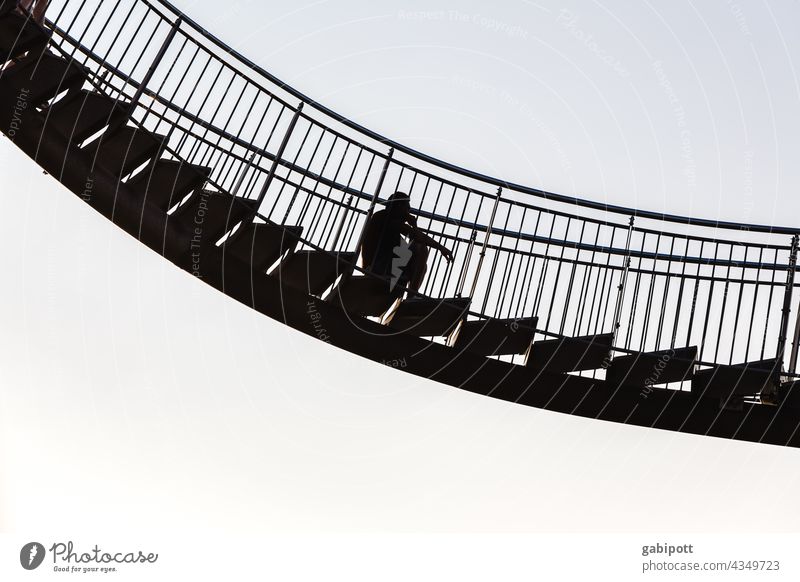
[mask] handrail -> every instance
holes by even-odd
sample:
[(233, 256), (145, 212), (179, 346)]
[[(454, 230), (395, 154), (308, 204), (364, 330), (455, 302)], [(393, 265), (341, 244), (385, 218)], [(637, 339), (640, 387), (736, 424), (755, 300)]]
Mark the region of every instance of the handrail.
[[(614, 310), (626, 316), (613, 350), (623, 353), (646, 351), (645, 346), (659, 347), (686, 341), (699, 346), (698, 362), (704, 365), (730, 363), (746, 353), (748, 360), (764, 359), (764, 350), (786, 352), (788, 311), (795, 306), (800, 279), (792, 275), (799, 267), (791, 258), (797, 244), (781, 244), (783, 235), (799, 229), (702, 220), (615, 207), (517, 186), (442, 162), (398, 144), (399, 159), (386, 154), (380, 145), (392, 142), (320, 106), (226, 46), (171, 5), (160, 0), (131, 0), (131, 6), (147, 8), (141, 23), (122, 24), (110, 44), (129, 47), (145, 19), (155, 13), (170, 29), (169, 38), (153, 35), (133, 65), (121, 58), (110, 62), (93, 48), (98, 42), (80, 33), (51, 26), (61, 39), (54, 47), (69, 59), (77, 53), (88, 67), (90, 84), (120, 101), (132, 100), (129, 122), (147, 131), (169, 128), (164, 153), (188, 164), (215, 168), (207, 181), (209, 188), (231, 193), (261, 220), (305, 228), (297, 238), (302, 247), (327, 254), (351, 251), (371, 207), (380, 202), (381, 186), (391, 166), (386, 190), (405, 189), (415, 197), (420, 228), (447, 245), (463, 263), (449, 267), (439, 255), (430, 262), (422, 293), (441, 302), (461, 293), (460, 280), (474, 279), (471, 297), (480, 308), (473, 318), (547, 316), (546, 324), (536, 332), (546, 337), (590, 335), (607, 331), (609, 306), (617, 296)], [(527, 191), (542, 198), (625, 215), (626, 221), (551, 205), (523, 199)], [(739, 235), (738, 240), (718, 239), (716, 229), (769, 233), (777, 237)], [(485, 278), (470, 261), (475, 247), (486, 257)], [(666, 224), (632, 223), (636, 217), (701, 227), (667, 229)], [(170, 43), (172, 64), (166, 58), (159, 75), (153, 76)], [(243, 72), (214, 46), (252, 69)], [(377, 188), (371, 180), (380, 164), (384, 167)], [(775, 333), (778, 303), (782, 303), (780, 333)], [(152, 5), (158, 1), (176, 14), (169, 16)], [(176, 66), (187, 46), (190, 64)], [(354, 271), (369, 275), (354, 259), (348, 261)], [(197, 86), (204, 87), (195, 103), (190, 100)], [(96, 26), (92, 33), (99, 39), (106, 29)], [(318, 112), (343, 125), (332, 127)], [(487, 185), (497, 184), (498, 194), (491, 196)], [(250, 118), (259, 126), (242, 131)], [(86, 0), (74, 0), (80, 15)], [(736, 334), (739, 321), (751, 329)], [(252, 204), (256, 199), (269, 201), (260, 208)], [(187, 89), (188, 96), (176, 97), (179, 89)], [(340, 175), (349, 151), (353, 155)], [(284, 116), (293, 119), (287, 130)], [(286, 90), (285, 100), (275, 93)], [(618, 328), (621, 316), (612, 317)]]
[[(183, 109), (152, 90), (141, 87), (140, 83), (131, 78), (130, 83), (142, 96), (146, 96), (204, 129), (209, 130), (227, 140), (267, 159), (291, 170), (302, 171), (309, 178), (325, 185), (368, 201), (371, 196), (359, 190), (334, 181), (310, 171), (300, 168), (288, 160), (278, 157), (273, 153), (235, 136)], [(745, 246), (750, 243), (742, 241), (705, 237), (696, 234), (674, 233), (670, 232), (671, 237), (739, 246)], [(424, 211), (415, 211), (418, 215), (451, 224), (455, 224), (468, 228), (486, 229), (484, 225), (458, 220), (448, 216)], [(64, 31), (56, 27), (64, 40), (77, 48), (83, 48), (87, 56), (116, 75), (121, 76), (123, 72), (108, 64), (103, 62), (93, 53), (89, 51), (74, 39), (64, 34)], [(545, 212), (554, 216), (566, 217), (575, 216), (556, 209), (544, 208), (515, 200), (509, 202), (517, 206)], [(598, 225), (624, 228), (625, 224), (612, 222), (592, 217), (576, 216), (582, 220)], [(758, 243), (759, 248), (788, 250), (790, 245)], [(646, 234), (658, 234), (662, 231), (634, 226), (631, 231)], [(534, 236), (523, 233), (513, 233), (514, 236), (524, 240), (537, 240)], [(168, 121), (164, 114), (152, 111), (149, 115)], [(473, 189), (473, 193), (490, 199), (494, 196)], [(399, 167), (412, 168), (409, 164), (395, 160)], [(459, 186), (447, 179), (439, 178), (443, 183), (453, 186)], [(207, 138), (195, 136), (200, 140), (212, 145)], [(317, 122), (301, 112), (300, 117)], [(232, 153), (233, 157), (243, 160), (242, 156)], [(506, 232), (506, 236), (512, 236), (511, 232)], [(384, 155), (377, 151), (376, 155)], [(429, 175), (423, 171), (421, 175)], [(495, 229), (498, 233), (503, 229)], [(551, 240), (552, 245), (557, 241)]]
[[(281, 80), (222, 41), (184, 13), (167, 0), (156, 0), (178, 16), (195, 31), (249, 68), (261, 75), (288, 93), (342, 124), (378, 142), (437, 167), (496, 186), (545, 199), (606, 212), (681, 224), (742, 231), (778, 234), (800, 234), (800, 227), (775, 226), (698, 218), (666, 213), (662, 213), (600, 202), (556, 193), (511, 182), (458, 166), (399, 143), (347, 118), (315, 100)], [(141, 0), (151, 6), (150, 0)]]

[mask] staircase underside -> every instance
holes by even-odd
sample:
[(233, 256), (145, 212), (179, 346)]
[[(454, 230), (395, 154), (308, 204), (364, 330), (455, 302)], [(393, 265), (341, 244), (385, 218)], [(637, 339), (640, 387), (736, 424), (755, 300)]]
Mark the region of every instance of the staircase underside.
[[(243, 217), (232, 212), (208, 235), (198, 239), (191, 219), (199, 203), (187, 203), (184, 210), (168, 215), (165, 209), (174, 199), (145, 195), (148, 189), (142, 178), (123, 183), (119, 173), (130, 171), (132, 163), (123, 168), (112, 150), (96, 158), (92, 147), (81, 149), (62, 127), (47, 121), (46, 114), (33, 107), (18, 108), (20, 85), (0, 79), (0, 129), (44, 170), (119, 227), (180, 268), (236, 300), (303, 333), (319, 338), (323, 331), (330, 344), (377, 362), (403, 361), (405, 371), (478, 394), (561, 413), (633, 425), (781, 445), (800, 446), (800, 435), (796, 430), (800, 409), (800, 400), (787, 397), (779, 407), (744, 403), (736, 407), (721, 407), (719, 391), (708, 397), (702, 392), (653, 389), (648, 392), (622, 381), (613, 383), (567, 373), (554, 373), (544, 364), (521, 366), (484, 356), (499, 352), (501, 341), (493, 338), (488, 346), (480, 344), (480, 330), (463, 331), (460, 346), (450, 347), (403, 332), (398, 323), (386, 326), (342, 310), (341, 303), (325, 301), (290, 283), (290, 263), (268, 276), (263, 267), (283, 255), (283, 245), (273, 254), (261, 256), (258, 270), (246, 258), (256, 236), (283, 240), (271, 226), (249, 227), (239, 240), (217, 246), (218, 234)], [(158, 159), (159, 137), (143, 136), (127, 127), (117, 138), (127, 144), (143, 140), (147, 143), (137, 146), (141, 156), (135, 163)], [(606, 344), (594, 344), (578, 362), (559, 360), (559, 372), (580, 369), (580, 363), (591, 359), (595, 369), (607, 351)], [(159, 171), (190, 187), (203, 181), (161, 164)], [(552, 361), (550, 341), (529, 346), (542, 362)], [(289, 232), (282, 243), (291, 254), (299, 232)], [(522, 338), (512, 348), (518, 353), (530, 345), (532, 336), (517, 335)], [(292, 261), (304, 268), (314, 257), (297, 254)], [(229, 204), (223, 194), (212, 199), (217, 206)], [(453, 326), (447, 321), (443, 328), (449, 333)], [(80, 92), (80, 84), (72, 84), (72, 90)], [(12, 120), (15, 131), (9, 136)]]

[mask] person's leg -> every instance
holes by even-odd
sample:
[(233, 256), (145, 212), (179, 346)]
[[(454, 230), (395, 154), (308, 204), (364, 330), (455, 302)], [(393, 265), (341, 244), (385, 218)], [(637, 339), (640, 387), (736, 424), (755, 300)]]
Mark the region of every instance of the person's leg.
[(408, 275), (408, 288), (413, 291), (418, 291), (421, 287), (427, 272), (427, 263), (429, 255), (429, 250), (427, 246), (413, 242), (410, 246), (412, 254), (410, 261), (406, 268)]

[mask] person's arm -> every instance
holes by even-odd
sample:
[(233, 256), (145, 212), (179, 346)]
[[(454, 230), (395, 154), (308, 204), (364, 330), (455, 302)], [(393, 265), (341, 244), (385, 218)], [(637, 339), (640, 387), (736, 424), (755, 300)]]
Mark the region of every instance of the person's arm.
[(408, 236), (415, 241), (437, 250), (442, 253), (445, 259), (450, 263), (453, 259), (453, 253), (446, 247), (422, 231), (409, 221), (409, 222), (403, 224), (402, 233)]
[(32, 15), (33, 19), (38, 23), (42, 25), (44, 24), (44, 17), (47, 7), (49, 0), (36, 0)]

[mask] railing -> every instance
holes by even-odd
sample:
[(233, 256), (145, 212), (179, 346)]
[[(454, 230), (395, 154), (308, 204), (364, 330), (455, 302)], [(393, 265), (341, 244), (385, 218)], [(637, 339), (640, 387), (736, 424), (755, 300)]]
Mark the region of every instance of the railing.
[(613, 332), (616, 352), (645, 351), (697, 345), (702, 364), (746, 362), (776, 357), (789, 364), (788, 376), (795, 375), (797, 328), (789, 315), (799, 308), (795, 276), (798, 228), (733, 223), (676, 216), (607, 205), (508, 183), (442, 162), (387, 139), (340, 116), (289, 87), (221, 42), (166, 2), (145, 0), (52, 0), (48, 15), (56, 49), (87, 66), (93, 85), (114, 98), (131, 103), (131, 122), (167, 137), (169, 155), (211, 169), (209, 185), (244, 199), (259, 200), (258, 219), (303, 226), (303, 246), (332, 252), (355, 249), (374, 197), (380, 202), (399, 189), (410, 194), (419, 225), (455, 253), (452, 265), (433, 252), (422, 293), (435, 298), (472, 297), (471, 317), (519, 318), (537, 316), (540, 333), (546, 336), (574, 336)]

